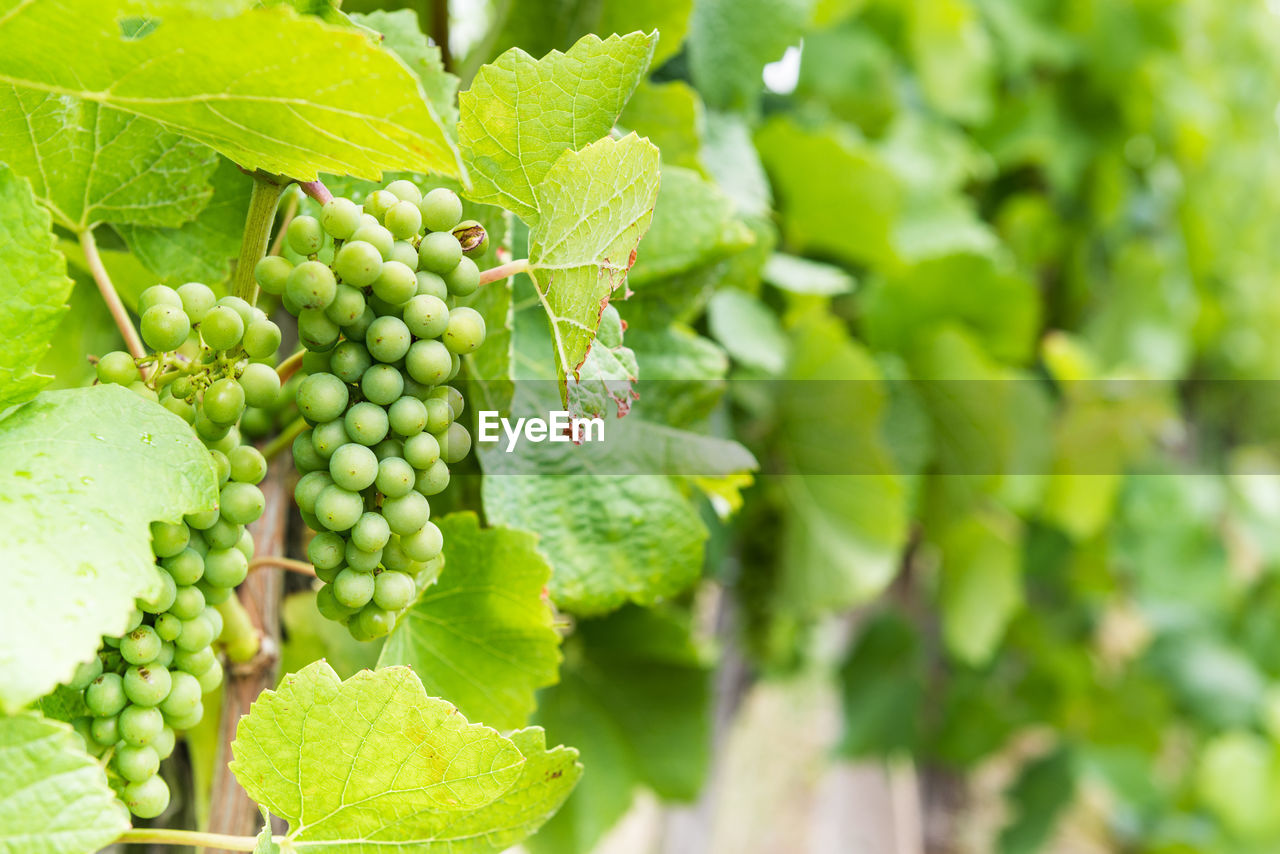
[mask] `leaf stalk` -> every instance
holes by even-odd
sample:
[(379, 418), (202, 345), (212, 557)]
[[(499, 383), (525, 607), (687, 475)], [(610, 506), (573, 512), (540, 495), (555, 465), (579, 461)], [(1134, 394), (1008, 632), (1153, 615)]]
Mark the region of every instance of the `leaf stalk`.
[(252, 176), (254, 182), (239, 255), (235, 269), (233, 294), (252, 304), (256, 304), (258, 287), (253, 273), (258, 261), (265, 257), (278, 204), (287, 184), (271, 176), (256, 173)]

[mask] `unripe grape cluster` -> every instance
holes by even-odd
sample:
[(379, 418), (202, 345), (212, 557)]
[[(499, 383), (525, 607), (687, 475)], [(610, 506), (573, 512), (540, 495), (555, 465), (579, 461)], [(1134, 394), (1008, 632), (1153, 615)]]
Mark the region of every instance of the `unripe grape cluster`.
[(173, 751), (176, 731), (188, 729), (202, 720), (202, 696), (220, 685), (223, 671), (212, 644), (222, 632), (223, 618), (217, 608), (245, 578), (254, 552), (253, 538), (245, 527), (263, 514), (264, 496), (258, 486), (267, 473), (267, 461), (255, 447), (242, 444), (237, 423), (248, 405), (271, 409), (282, 388), (276, 370), (264, 361), (273, 358), (280, 344), (281, 330), (260, 311), (237, 297), (217, 298), (204, 284), (188, 283), (174, 290), (160, 284), (142, 293), (139, 306), (143, 340), (155, 352), (139, 361), (121, 351), (104, 354), (97, 367), (99, 382), (125, 385), (185, 418), (206, 446), (216, 469), (220, 491), (219, 506), (174, 523), (156, 522), (150, 527), (157, 571), (153, 592), (139, 601), (123, 637), (108, 637), (98, 655), (79, 669), (68, 686), (81, 691), (90, 716), (74, 722), (95, 755), (109, 755), (109, 780), (133, 815), (147, 819), (158, 815), (168, 804), (170, 791), (158, 773), (159, 763)]
[[(307, 553), (323, 586), (317, 592), (317, 607), (327, 618), (344, 623), (356, 639), (365, 640), (387, 634), (424, 585), (435, 579), (443, 562), (441, 530), (431, 521), (429, 499), (449, 483), (449, 466), (465, 458), (472, 438), (458, 419), (464, 409), (462, 394), (447, 384), (459, 371), (461, 357), (482, 345), (486, 327), (479, 312), (455, 302), (478, 288), (481, 274), (471, 257), (487, 249), (487, 234), (476, 221), (461, 222), (463, 204), (454, 192), (440, 187), (423, 195), (415, 184), (400, 179), (369, 195), (362, 207), (350, 199), (335, 198), (324, 205), (318, 217), (300, 216), (291, 221), (286, 234), (290, 248), (308, 259), (296, 264), (281, 256), (264, 257), (255, 270), (258, 283), (298, 316), (299, 338), (308, 351), (302, 363), (308, 375), (296, 391), (296, 405), (309, 426), (293, 443), (293, 458), (301, 474), (294, 495), (305, 523), (315, 532)], [(332, 264), (317, 260), (332, 239)]]

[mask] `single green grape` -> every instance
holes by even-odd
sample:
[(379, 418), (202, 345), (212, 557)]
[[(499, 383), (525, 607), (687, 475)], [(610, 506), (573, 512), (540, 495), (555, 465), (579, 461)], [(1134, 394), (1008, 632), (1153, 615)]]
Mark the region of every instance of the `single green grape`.
[(166, 305), (180, 309), (184, 308), (179, 294), (174, 289), (162, 284), (158, 284), (147, 288), (139, 296), (137, 310), (140, 315), (144, 314), (151, 308), (158, 305)]
[(372, 449), (380, 462), (384, 459), (392, 457), (403, 457), (403, 442), (391, 436), (372, 446)]
[(413, 467), (404, 459), (392, 457), (380, 461), (375, 482), (378, 491), (388, 498), (393, 499), (406, 495), (414, 489), (415, 475)]
[(206, 646), (192, 651), (188, 651), (180, 649), (174, 654), (173, 668), (196, 676), (197, 677), (216, 662), (216, 655), (211, 647)]
[(353, 242), (360, 241), (372, 245), (377, 251), (382, 261), (390, 257), (394, 246), (395, 238), (389, 230), (380, 224), (363, 224), (355, 233), (352, 238)]
[(422, 561), (428, 561), (440, 554), (443, 548), (443, 535), (439, 528), (432, 522), (428, 521), (418, 530), (409, 534), (401, 536), (401, 546), (405, 553), (415, 560)]
[(355, 322), (344, 328), (344, 335), (348, 340), (363, 341), (366, 339), (367, 330), (377, 316), (371, 307), (366, 306), (360, 317)]
[(161, 558), (166, 558), (180, 553), (186, 548), (190, 540), (190, 530), (187, 525), (181, 522), (177, 523), (169, 523), (161, 521), (151, 522), (152, 549), (155, 555)]
[(149, 747), (155, 751), (161, 760), (169, 757), (172, 753), (176, 744), (176, 736), (173, 730), (166, 726), (160, 735)]
[(396, 240), (405, 240), (416, 235), (422, 228), (422, 213), (416, 204), (406, 201), (399, 201), (386, 212), (383, 219), (386, 228)]
[(203, 612), (190, 619), (184, 620), (180, 634), (174, 641), (178, 649), (188, 652), (195, 651), (212, 643), (215, 638), (212, 625), (204, 616)]
[(367, 400), (373, 403), (384, 406), (389, 405), (399, 398), (403, 392), (404, 382), (403, 376), (399, 370), (390, 364), (376, 364), (366, 369), (360, 381), (362, 393)]
[(412, 297), (404, 306), (402, 316), (405, 324), (413, 335), (421, 339), (430, 339), (439, 337), (448, 327), (450, 312), (445, 302), (440, 298), (426, 294), (419, 294)]
[(181, 630), (181, 620), (171, 613), (165, 613), (158, 616), (155, 620), (154, 627), (160, 637), (167, 642), (171, 642), (177, 638)]
[[(439, 398), (428, 398), (424, 405), (427, 415), (426, 432), (433, 434), (439, 441), (439, 434), (446, 430), (453, 419), (454, 415), (453, 411), (446, 400)], [(443, 456), (443, 448), (440, 455)]]
[(389, 423), (386, 410), (375, 404), (366, 401), (356, 404), (348, 409), (344, 417), (344, 424), (348, 435), (353, 441), (370, 446), (376, 444), (386, 437), (389, 429)]
[[(197, 586), (180, 586), (177, 592), (174, 603), (168, 612), (181, 621), (192, 619), (201, 614), (206, 606), (206, 600), (204, 594)], [(166, 640), (176, 640), (177, 634), (172, 638), (166, 638)]]
[(205, 578), (209, 584), (220, 587), (233, 588), (243, 582), (248, 573), (248, 561), (243, 553), (236, 547), (228, 549), (212, 549), (205, 559)]
[(346, 490), (336, 484), (331, 484), (321, 491), (315, 502), (315, 514), (326, 529), (333, 531), (345, 531), (352, 527), (358, 520), (364, 511), (364, 501), (358, 493)]
[(228, 296), (218, 299), (217, 305), (230, 308), (237, 313), (241, 319), (243, 326), (247, 327), (255, 318), (255, 309), (245, 300), (239, 297), (233, 296)]
[(175, 643), (162, 641), (160, 652), (154, 661), (146, 666), (168, 668), (176, 651)]
[(180, 303), (190, 322), (194, 324), (201, 322), (210, 310), (215, 306), (217, 297), (207, 285), (199, 282), (189, 282), (177, 287), (176, 293), (180, 299)]
[(328, 319), (340, 327), (345, 327), (349, 326), (358, 320), (365, 310), (366, 304), (365, 296), (359, 289), (348, 284), (338, 284), (334, 300), (325, 310), (325, 314)]
[(376, 552), (381, 550), (389, 540), (391, 532), (387, 521), (381, 514), (374, 512), (365, 512), (351, 530), (351, 542), (361, 549), (368, 552)]
[(145, 664), (154, 660), (160, 651), (161, 639), (152, 627), (143, 625), (134, 629), (121, 639), (119, 650), (124, 660), (130, 664)]
[(359, 608), (368, 603), (372, 598), (375, 586), (375, 580), (372, 574), (351, 569), (345, 569), (336, 576), (332, 586), (334, 597), (339, 604), (349, 608)]
[(316, 607), (320, 614), (331, 621), (340, 621), (354, 613), (356, 609), (346, 607), (338, 602), (334, 596), (332, 583), (326, 583), (316, 594)]
[(345, 383), (354, 383), (360, 381), (365, 371), (373, 365), (373, 360), (363, 343), (347, 340), (337, 345), (332, 352), (330, 362), (330, 371)]
[(154, 775), (144, 780), (128, 783), (121, 793), (121, 798), (131, 813), (138, 818), (148, 819), (158, 817), (169, 804), (170, 796), (169, 789), (163, 778), (158, 775)]
[(372, 601), (379, 608), (389, 611), (399, 611), (404, 609), (416, 598), (417, 590), (413, 579), (404, 573), (389, 571), (380, 573), (376, 576)]
[(468, 306), (456, 307), (450, 314), (448, 324), (442, 339), (445, 345), (451, 353), (462, 354), (473, 352), (483, 344), (486, 333), (484, 318), (476, 311)]
[(415, 480), (414, 489), (421, 494), (428, 497), (440, 493), (448, 486), (450, 479), (450, 472), (446, 463), (443, 459), (437, 459), (434, 463), (419, 472)]
[(191, 714), (195, 710), (201, 708), (202, 693), (199, 682), (195, 675), (184, 671), (175, 671), (172, 675), (172, 687), (166, 696), (159, 704), (161, 712), (168, 718), (181, 718)]
[(111, 747), (120, 741), (118, 722), (118, 715), (95, 717), (90, 726), (91, 739), (104, 747)]
[(207, 694), (213, 691), (221, 684), (223, 677), (223, 670), (220, 662), (215, 659), (210, 666), (196, 675), (202, 691)]
[(454, 270), (462, 258), (461, 245), (448, 231), (438, 231), (427, 234), (419, 245), (419, 269), (429, 271), (444, 276)]
[(382, 553), (381, 549), (366, 551), (361, 549), (349, 540), (346, 545), (344, 556), (346, 564), (352, 569), (359, 572), (370, 573), (376, 569), (381, 561)]
[(308, 558), (317, 570), (326, 569), (332, 569), (342, 564), (345, 547), (345, 542), (339, 534), (327, 531), (323, 531), (315, 535), (308, 544), (307, 551)]
[(423, 432), (407, 438), (404, 443), (403, 456), (415, 469), (425, 470), (440, 458), (440, 448), (434, 436), (429, 433)]
[[(207, 442), (205, 443), (209, 450), (218, 452), (224, 456), (232, 449), (240, 444), (241, 439), (238, 428), (234, 424), (229, 426), (228, 431), (222, 438), (214, 442)], [(229, 475), (229, 462), (226, 469)]]
[(383, 554), (383, 566), (392, 571), (397, 571), (412, 574), (416, 573), (421, 566), (419, 562), (415, 561), (404, 552), (399, 536), (393, 535), (384, 549)]
[(473, 293), (478, 289), (480, 282), (480, 272), (474, 261), (464, 256), (453, 270), (443, 276), (450, 294), (454, 296), (467, 296)]
[(318, 261), (305, 261), (293, 269), (287, 281), (285, 292), (301, 308), (324, 309), (335, 299), (337, 283), (332, 270), (326, 265)]
[(423, 270), (418, 270), (415, 274), (418, 285), (417, 294), (422, 295), (429, 295), (444, 301), (449, 295), (447, 285), (442, 277), (438, 274)]
[(211, 420), (220, 424), (235, 424), (246, 406), (246, 395), (239, 382), (229, 377), (224, 377), (211, 385), (203, 394), (202, 409)]
[(160, 663), (147, 664), (128, 668), (123, 678), (123, 686), (129, 701), (135, 705), (147, 707), (157, 705), (169, 694), (172, 679), (169, 670)]
[(400, 318), (392, 316), (377, 317), (370, 325), (363, 340), (371, 356), (384, 363), (393, 363), (404, 357), (409, 350), (413, 339), (408, 328)]
[(343, 282), (358, 288), (369, 286), (376, 280), (381, 272), (383, 261), (382, 255), (372, 243), (353, 239), (343, 245), (336, 254), (334, 262), (334, 269)]
[(381, 221), (387, 211), (400, 200), (395, 194), (387, 190), (376, 190), (367, 197), (364, 204), (364, 213), (373, 217), (376, 221)]
[(329, 318), (325, 310), (304, 308), (298, 314), (298, 332), (300, 341), (304, 346), (313, 351), (329, 351), (337, 344), (341, 331), (340, 327)]
[(100, 383), (109, 384), (127, 385), (140, 380), (141, 374), (133, 358), (129, 353), (122, 351), (112, 351), (103, 355), (96, 367), (97, 377)]
[(299, 434), (292, 443), (292, 454), (295, 466), (299, 473), (304, 475), (311, 472), (327, 468), (327, 463), (317, 452), (313, 443), (312, 429), (308, 429)]
[(393, 612), (379, 608), (374, 605), (363, 608), (351, 623), (356, 625), (352, 635), (365, 639), (372, 639), (386, 635), (394, 628), (396, 616)]
[(331, 485), (333, 481), (327, 469), (314, 471), (300, 477), (295, 487), (294, 494), (295, 502), (302, 511), (311, 513), (315, 512), (317, 499), (324, 489)]
[(419, 399), (408, 396), (403, 396), (393, 403), (387, 411), (389, 426), (392, 432), (403, 437), (410, 437), (423, 431), (427, 425), (428, 415), (426, 405)]
[(131, 783), (144, 781), (155, 775), (158, 771), (160, 763), (160, 757), (152, 746), (137, 747), (125, 745), (118, 749), (113, 757), (112, 764), (117, 773), (127, 781)]
[(280, 329), (273, 321), (255, 318), (247, 327), (243, 336), (242, 345), (249, 356), (255, 359), (265, 359), (274, 356), (282, 343), (282, 334)]
[(331, 374), (318, 373), (308, 376), (299, 387), (296, 399), (300, 412), (313, 423), (319, 423), (331, 421), (343, 413), (349, 401), (349, 394), (346, 385), (337, 377)]
[[(234, 546), (238, 541), (242, 533), (241, 526), (227, 518), (224, 513), (214, 525), (202, 532), (203, 539), (211, 548), (228, 548)], [(230, 463), (226, 463), (228, 470)]]
[(430, 391), (429, 397), (443, 399), (447, 401), (453, 413), (455, 419), (461, 416), (465, 408), (465, 401), (461, 392), (451, 386), (438, 386)]
[(374, 282), (372, 287), (375, 295), (393, 306), (401, 305), (417, 294), (417, 281), (415, 272), (408, 266), (398, 261), (391, 260), (383, 263), (379, 276)]
[(263, 258), (255, 265), (254, 276), (256, 281), (263, 292), (274, 295), (280, 295), (284, 293), (288, 278), (293, 269), (293, 264), (287, 259), (281, 256), (269, 255)]
[(437, 436), (441, 449), (441, 459), (448, 464), (454, 464), (462, 461), (466, 457), (470, 450), (472, 442), (469, 432), (462, 424), (455, 421), (449, 424), (442, 440)]
[(286, 236), (291, 248), (300, 255), (308, 256), (317, 253), (324, 244), (324, 232), (320, 222), (316, 218), (306, 215), (300, 215), (294, 217), (286, 229)]
[(448, 232), (459, 224), (463, 211), (462, 202), (456, 193), (446, 188), (437, 188), (428, 192), (421, 202), (422, 219), (427, 228), (433, 232)]
[(265, 409), (275, 405), (281, 390), (281, 384), (278, 373), (268, 365), (261, 363), (250, 363), (238, 379), (248, 405)]
[(419, 188), (413, 182), (403, 179), (399, 179), (388, 184), (385, 190), (395, 196), (399, 200), (417, 205), (422, 199), (422, 194)]
[(461, 222), (451, 230), (452, 235), (458, 240), (463, 249), (464, 256), (475, 259), (481, 257), (486, 253), (489, 247), (489, 236), (484, 227), (477, 220), (466, 220)]
[(148, 595), (138, 597), (139, 608), (148, 614), (159, 614), (169, 610), (176, 596), (176, 585), (171, 576), (162, 570), (158, 570), (155, 575), (159, 583)]
[(168, 397), (160, 401), (162, 406), (182, 418), (190, 424), (194, 424), (196, 412), (195, 408), (184, 400), (172, 397)]
[(153, 351), (160, 352), (169, 351), (179, 348), (186, 340), (191, 330), (190, 320), (183, 309), (169, 304), (156, 304), (142, 313), (140, 330), (143, 340)]
[(323, 468), (327, 470), (328, 460), (338, 448), (350, 441), (344, 421), (340, 418), (333, 421), (318, 425), (313, 429), (312, 442), (314, 448), (323, 461)]
[(350, 200), (343, 198), (333, 198), (323, 206), (320, 218), (321, 225), (326, 232), (336, 239), (341, 240), (348, 240), (360, 224), (361, 208)]
[(103, 666), (101, 658), (96, 655), (88, 661), (78, 665), (71, 678), (66, 684), (70, 689), (78, 691), (83, 690), (103, 673)]
[(91, 682), (85, 690), (85, 703), (90, 713), (99, 718), (109, 718), (119, 713), (127, 703), (127, 697), (124, 691), (123, 680), (117, 673), (108, 672), (102, 674)]
[(391, 531), (402, 536), (419, 531), (430, 519), (430, 506), (426, 498), (416, 491), (411, 491), (405, 495), (385, 500), (382, 507), (382, 514), (387, 521)]
[[(397, 240), (393, 245), (391, 256), (386, 260), (395, 261), (402, 263), (416, 274), (418, 263), (418, 256), (417, 249), (412, 242), (405, 240)], [(416, 277), (415, 279), (415, 293), (416, 291)]]
[(372, 450), (361, 444), (350, 443), (338, 448), (331, 457), (329, 461), (330, 474), (336, 484), (345, 489), (356, 492), (366, 489), (374, 482), (378, 469), (378, 461)]
[(405, 368), (410, 377), (424, 385), (433, 386), (447, 380), (452, 364), (449, 351), (445, 344), (438, 340), (420, 340), (413, 343), (406, 355)]
[[(262, 491), (254, 484), (232, 481), (223, 487), (220, 494), (220, 506), (223, 517), (236, 525), (245, 525), (257, 520), (261, 515), (265, 506), (265, 500)], [(209, 571), (209, 557), (206, 555), (206, 575)]]
[(200, 333), (206, 345), (215, 350), (229, 350), (235, 348), (241, 341), (245, 328), (245, 323), (235, 309), (224, 305), (216, 305), (205, 317), (200, 325)]
[(132, 746), (145, 746), (153, 742), (160, 734), (164, 727), (164, 719), (160, 710), (154, 707), (147, 707), (135, 705), (128, 705), (120, 712), (118, 720), (120, 738)]

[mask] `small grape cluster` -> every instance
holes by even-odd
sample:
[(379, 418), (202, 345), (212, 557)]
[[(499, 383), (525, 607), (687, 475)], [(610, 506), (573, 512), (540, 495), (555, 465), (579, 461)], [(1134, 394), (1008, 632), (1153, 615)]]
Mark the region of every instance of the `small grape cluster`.
[(424, 585), (435, 579), (443, 562), (441, 530), (430, 520), (429, 497), (440, 493), (450, 481), (449, 465), (461, 461), (471, 448), (471, 436), (457, 420), (465, 405), (460, 391), (446, 384), (458, 374), (461, 357), (482, 345), (486, 328), (481, 314), (454, 301), (477, 290), (481, 275), (471, 256), (485, 252), (488, 237), (478, 222), (461, 222), (463, 204), (454, 192), (440, 187), (423, 195), (415, 184), (400, 179), (369, 195), (362, 208), (350, 199), (334, 198), (324, 205), (319, 217), (298, 216), (287, 227), (289, 247), (309, 259), (295, 265), (281, 256), (266, 256), (256, 268), (256, 279), (266, 293), (279, 294), (286, 308), (298, 316), (299, 337), (308, 351), (302, 365), (309, 374), (296, 391), (296, 405), (310, 427), (293, 442), (293, 458), (301, 475), (294, 494), (304, 520), (314, 532), (307, 554), (324, 586), (317, 593), (317, 607), (325, 617), (344, 623), (356, 639), (367, 640), (387, 634)]
[(214, 462), (220, 488), (219, 506), (174, 523), (156, 522), (150, 526), (157, 573), (155, 592), (139, 601), (126, 635), (104, 638), (104, 648), (75, 674), (68, 687), (81, 691), (90, 716), (74, 722), (90, 749), (100, 756), (110, 751), (109, 779), (132, 814), (146, 819), (158, 815), (168, 804), (170, 791), (157, 769), (174, 748), (175, 731), (188, 729), (202, 720), (202, 696), (220, 685), (223, 671), (212, 645), (222, 632), (223, 618), (217, 608), (246, 577), (255, 548), (247, 526), (264, 512), (264, 496), (258, 486), (267, 473), (267, 461), (255, 447), (242, 444), (237, 424), (247, 404), (270, 408), (281, 388), (277, 371), (262, 360), (274, 357), (281, 341), (280, 329), (261, 312), (234, 296), (217, 300), (211, 288), (192, 282), (175, 289), (157, 285), (141, 294), (141, 335), (153, 354), (137, 361), (122, 350), (105, 354), (97, 365), (99, 382), (121, 384), (157, 401), (192, 424)]

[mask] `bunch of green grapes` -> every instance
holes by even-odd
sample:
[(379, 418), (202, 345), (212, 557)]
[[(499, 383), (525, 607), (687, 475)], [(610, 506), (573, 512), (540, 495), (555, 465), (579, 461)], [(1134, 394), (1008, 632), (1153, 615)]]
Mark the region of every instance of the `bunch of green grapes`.
[(69, 687), (80, 690), (90, 716), (74, 722), (90, 749), (98, 755), (110, 754), (109, 779), (132, 814), (146, 819), (158, 815), (168, 804), (170, 791), (158, 771), (160, 762), (174, 750), (175, 732), (188, 729), (202, 720), (202, 696), (220, 685), (223, 671), (212, 644), (222, 631), (223, 619), (217, 608), (246, 577), (255, 548), (246, 526), (263, 514), (264, 496), (258, 486), (267, 473), (267, 461), (255, 447), (242, 444), (237, 424), (247, 405), (272, 408), (281, 388), (276, 370), (264, 361), (273, 358), (281, 342), (281, 330), (260, 311), (233, 296), (217, 300), (211, 288), (190, 282), (176, 289), (156, 285), (143, 293), (139, 304), (142, 338), (153, 353), (138, 361), (122, 350), (105, 354), (96, 366), (99, 382), (124, 385), (158, 402), (188, 421), (207, 448), (217, 471), (220, 489), (219, 506), (175, 523), (155, 522), (151, 530), (157, 573), (151, 594), (140, 600), (123, 637), (109, 637), (96, 657), (78, 670)]
[[(365, 640), (384, 635), (442, 566), (443, 535), (431, 520), (429, 499), (449, 484), (449, 465), (464, 459), (472, 444), (468, 431), (457, 420), (464, 408), (462, 394), (447, 384), (459, 372), (460, 356), (480, 348), (486, 333), (481, 314), (454, 301), (477, 290), (481, 274), (469, 255), (483, 254), (488, 239), (477, 222), (461, 222), (462, 203), (453, 191), (437, 187), (424, 196), (415, 184), (400, 179), (369, 195), (362, 208), (349, 199), (335, 198), (324, 205), (320, 217), (297, 216), (287, 228), (290, 248), (309, 259), (295, 265), (284, 257), (268, 256), (257, 265), (255, 277), (265, 292), (280, 295), (285, 308), (298, 316), (299, 337), (308, 351), (302, 365), (309, 374), (296, 391), (296, 404), (309, 426), (293, 443), (293, 457), (301, 475), (294, 494), (305, 522), (316, 532), (307, 553), (323, 586), (317, 593), (317, 607), (326, 617), (344, 623), (355, 638)], [(316, 260), (323, 250), (333, 263)]]

